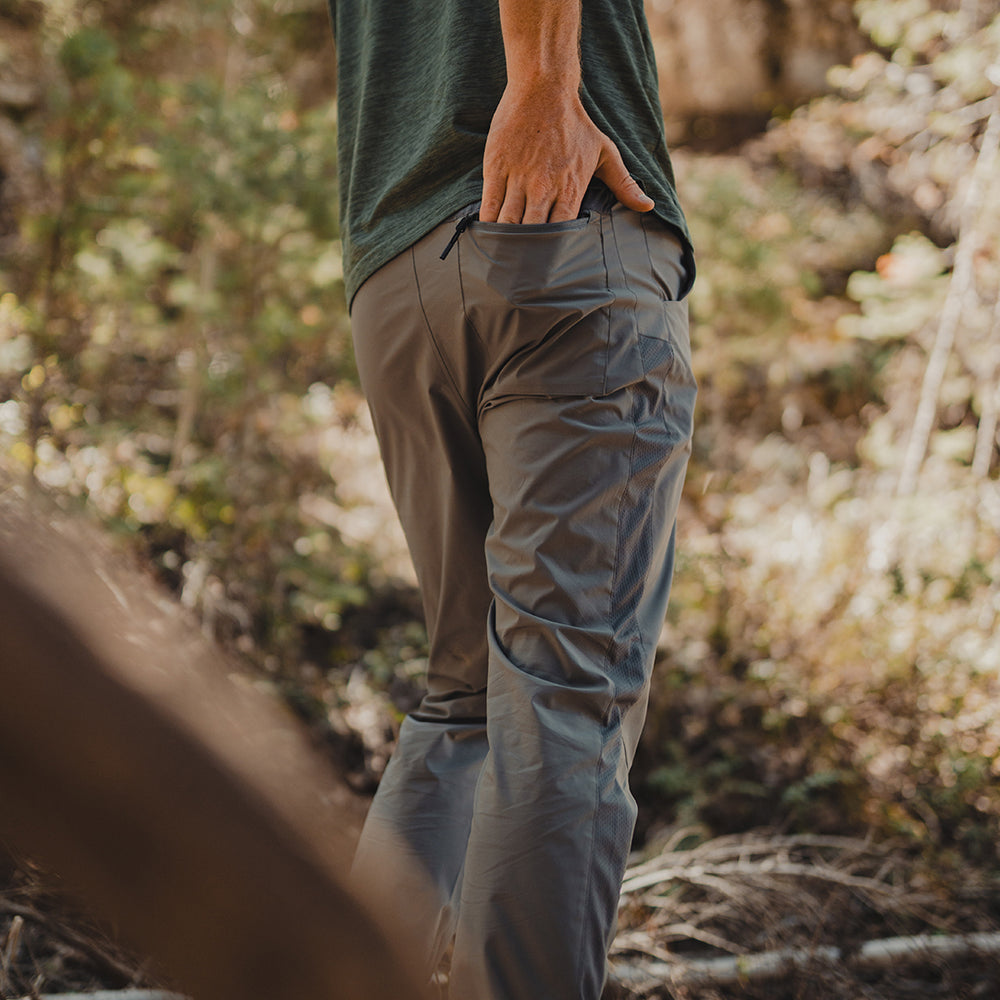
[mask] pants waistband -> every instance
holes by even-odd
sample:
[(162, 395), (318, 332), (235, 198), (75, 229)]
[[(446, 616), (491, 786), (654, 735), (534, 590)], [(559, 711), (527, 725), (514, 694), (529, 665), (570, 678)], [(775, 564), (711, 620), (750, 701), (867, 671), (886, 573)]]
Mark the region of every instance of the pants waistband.
[[(600, 179), (594, 178), (590, 183), (582, 199), (580, 210), (581, 214), (590, 211), (602, 213), (610, 211), (616, 203), (616, 199), (608, 187)], [(478, 212), (481, 206), (481, 201), (477, 200), (468, 204), (447, 218), (444, 223), (454, 223)]]

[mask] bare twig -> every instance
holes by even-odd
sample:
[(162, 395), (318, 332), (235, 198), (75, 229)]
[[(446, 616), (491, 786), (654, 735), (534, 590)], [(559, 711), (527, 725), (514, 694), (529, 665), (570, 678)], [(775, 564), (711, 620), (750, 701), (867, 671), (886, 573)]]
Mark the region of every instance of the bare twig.
[(778, 861), (771, 859), (760, 862), (737, 862), (712, 865), (673, 866), (654, 870), (645, 874), (628, 879), (623, 886), (623, 893), (631, 893), (670, 881), (684, 881), (702, 884), (708, 884), (716, 879), (752, 881), (765, 886), (773, 884), (777, 877), (788, 877), (821, 880), (848, 887), (879, 893), (890, 891), (890, 887), (876, 879), (851, 875), (835, 868), (821, 865)]
[(0, 991), (6, 990), (9, 971), (16, 960), (20, 945), (20, 940), (24, 922), (22, 917), (14, 916), (8, 928), (0, 953)]
[(612, 964), (612, 978), (625, 985), (640, 989), (660, 982), (680, 986), (721, 986), (757, 982), (780, 976), (795, 968), (842, 963), (855, 968), (883, 969), (904, 961), (955, 958), (982, 955), (1000, 955), (1000, 932), (939, 937), (924, 935), (870, 941), (854, 952), (832, 946), (821, 946), (805, 949), (783, 949), (755, 954), (687, 961), (636, 960), (616, 961)]
[[(818, 877), (833, 873), (841, 883), (850, 876), (851, 863), (859, 859), (884, 854), (883, 850), (867, 841), (843, 837), (808, 835), (788, 836), (762, 836), (718, 837), (689, 850), (665, 850), (656, 857), (627, 871), (622, 891), (624, 896), (670, 880), (694, 881), (713, 876), (744, 875), (748, 877), (784, 875)], [(794, 852), (835, 852), (838, 864), (836, 868), (821, 862), (804, 865), (790, 859)], [(867, 879), (865, 883), (872, 882), (882, 885), (881, 880)]]
[[(623, 886), (620, 931), (613, 948), (616, 955), (639, 953), (676, 964), (674, 948), (678, 942), (698, 942), (736, 956), (756, 948), (771, 948), (762, 970), (793, 957), (825, 955), (819, 945), (837, 941), (843, 932), (840, 912), (851, 925), (851, 913), (872, 910), (946, 935), (955, 929), (951, 918), (940, 913), (940, 900), (929, 887), (916, 891), (891, 846), (843, 837), (761, 835), (716, 838), (686, 850), (667, 851), (629, 869)], [(670, 842), (676, 846), (684, 841), (676, 837)]]
[(973, 287), (975, 255), (978, 248), (978, 223), (985, 188), (991, 177), (1000, 141), (1000, 97), (993, 95), (993, 107), (974, 167), (962, 210), (954, 268), (929, 359), (925, 371), (918, 405), (904, 456), (898, 487), (899, 495), (913, 494), (934, 425), (939, 394), (945, 371), (966, 302)]
[(641, 864), (632, 866), (626, 877), (640, 875), (662, 866), (664, 857), (668, 856), (679, 864), (721, 862), (736, 859), (748, 860), (757, 857), (772, 857), (805, 850), (834, 852), (838, 858), (884, 855), (886, 849), (869, 841), (846, 837), (815, 835), (769, 835), (765, 833), (715, 837), (691, 849), (677, 850), (673, 848), (674, 839), (655, 857)]
[(1000, 288), (998, 288), (991, 328), (988, 350), (992, 351), (993, 359), (992, 370), (982, 382), (981, 410), (972, 465), (973, 474), (984, 478), (988, 475), (994, 450), (996, 446), (998, 425), (1000, 421)]
[(41, 926), (55, 938), (60, 939), (76, 951), (86, 955), (104, 965), (106, 969), (127, 980), (135, 977), (136, 967), (117, 953), (115, 947), (108, 942), (99, 941), (95, 933), (77, 929), (69, 922), (47, 914), (29, 904), (18, 904), (6, 898), (0, 898), (0, 911), (14, 915), (14, 920), (30, 921)]

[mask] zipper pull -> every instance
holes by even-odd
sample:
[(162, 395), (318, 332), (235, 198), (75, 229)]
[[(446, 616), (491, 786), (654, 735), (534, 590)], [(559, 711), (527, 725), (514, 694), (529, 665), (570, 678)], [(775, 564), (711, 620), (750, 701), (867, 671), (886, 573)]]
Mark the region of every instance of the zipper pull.
[(444, 250), (440, 256), (440, 260), (445, 260), (460, 237), (476, 218), (478, 213), (462, 217), (456, 226), (455, 231)]

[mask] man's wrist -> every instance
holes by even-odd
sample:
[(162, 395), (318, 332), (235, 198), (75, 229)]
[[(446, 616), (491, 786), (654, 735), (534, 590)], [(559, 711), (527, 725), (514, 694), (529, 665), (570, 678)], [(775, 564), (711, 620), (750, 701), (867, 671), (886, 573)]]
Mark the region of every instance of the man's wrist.
[(503, 33), (508, 84), (516, 90), (550, 91), (556, 94), (578, 94), (581, 82), (581, 68), (579, 46), (580, 18), (580, 0), (548, 0), (541, 4), (536, 0), (499, 0)]
[(541, 104), (555, 108), (574, 104), (579, 101), (580, 77), (564, 73), (547, 73), (537, 68), (533, 70), (513, 77), (508, 76), (506, 92), (507, 99), (519, 103), (536, 105)]
[(579, 94), (581, 79), (579, 68), (574, 71), (563, 67), (544, 67), (536, 64), (524, 67), (520, 72), (508, 69), (507, 84), (508, 89), (515, 94), (534, 94), (551, 95), (554, 100), (574, 98)]

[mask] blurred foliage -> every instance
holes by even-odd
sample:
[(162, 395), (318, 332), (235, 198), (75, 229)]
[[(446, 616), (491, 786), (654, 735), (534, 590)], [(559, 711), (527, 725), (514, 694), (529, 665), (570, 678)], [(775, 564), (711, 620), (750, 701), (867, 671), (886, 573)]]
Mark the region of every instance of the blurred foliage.
[[(342, 611), (367, 599), (368, 554), (304, 509), (301, 499), (336, 496), (321, 435), (331, 424), (354, 422), (353, 406), (343, 406), (353, 379), (337, 238), (334, 112), (329, 100), (311, 106), (288, 85), (288, 62), (303, 11), (265, 3), (190, 5), (166, 2), (137, 6), (52, 2), (45, 5), (47, 101), (28, 128), (44, 153), (39, 187), (45, 194), (21, 214), (18, 243), (1, 270), (0, 431), (8, 438), (11, 462), (47, 486), (84, 498), (111, 525), (141, 536), (163, 572), (211, 629), (271, 665), (294, 653), (300, 628), (336, 629)], [(325, 31), (325, 8), (309, 5)]]
[[(933, 855), (996, 866), (1000, 827), (1000, 540), (996, 414), (1000, 359), (1000, 171), (993, 171), (969, 212), (971, 181), (997, 101), (1000, 17), (989, 3), (861, 0), (856, 9), (873, 49), (831, 75), (831, 94), (773, 124), (767, 134), (725, 156), (676, 153), (677, 172), (699, 252), (699, 277), (691, 302), (700, 412), (681, 520), (679, 561), (635, 783), (644, 825), (695, 821), (728, 833), (759, 825), (897, 836)], [(426, 650), (401, 541), (386, 498), (374, 439), (354, 378), (340, 270), (327, 13), (315, 0), (106, 3), (46, 0), (42, 28), (46, 102), (20, 126), (37, 159), (37, 195), (24, 205), (12, 251), (0, 262), (0, 452), (6, 471), (77, 499), (144, 545), (160, 574), (214, 634), (278, 679), (299, 715), (330, 738), (354, 739), (359, 784), (378, 776), (399, 714), (412, 707)], [(923, 382), (962, 246), (972, 248), (973, 277), (936, 401), (936, 418), (915, 493), (896, 489)]]
[[(703, 406), (682, 518), (683, 541), (640, 768), (648, 795), (682, 819), (733, 832), (764, 823), (828, 831), (875, 829), (918, 845), (940, 861), (949, 856), (997, 867), (1000, 824), (1000, 643), (1000, 492), (998, 488), (996, 402), (1000, 377), (1000, 171), (991, 170), (976, 190), (972, 180), (978, 158), (989, 155), (988, 121), (1000, 112), (1000, 16), (988, 4), (936, 5), (920, 0), (864, 0), (856, 9), (878, 48), (830, 74), (834, 90), (729, 159), (679, 158), (681, 183), (696, 229), (703, 273), (691, 299)], [(961, 319), (934, 399), (936, 416), (915, 492), (898, 490), (907, 445), (947, 300), (955, 295)], [(973, 262), (968, 288), (955, 281), (960, 251)]]

